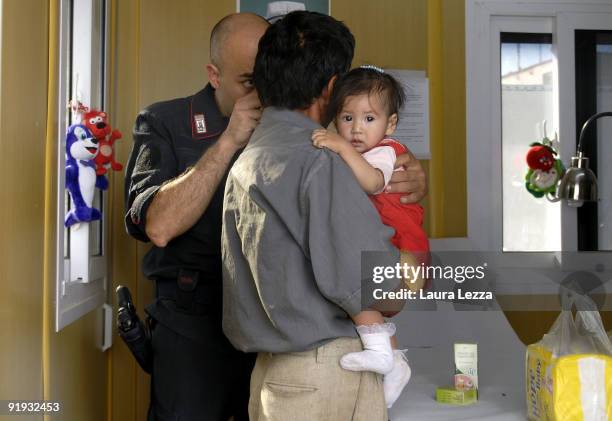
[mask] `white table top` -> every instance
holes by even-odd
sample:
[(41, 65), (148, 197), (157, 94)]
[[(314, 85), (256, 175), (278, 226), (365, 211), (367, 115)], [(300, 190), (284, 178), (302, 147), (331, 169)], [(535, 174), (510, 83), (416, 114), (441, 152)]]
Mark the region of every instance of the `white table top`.
[[(439, 421), (470, 420), (505, 421), (526, 420), (524, 374), (525, 348), (501, 311), (456, 311), (452, 303), (436, 302), (436, 311), (403, 311), (391, 320), (397, 325), (400, 348), (408, 348), (407, 356), (412, 370), (412, 378), (389, 413), (390, 421), (412, 421), (416, 420)], [(479, 399), (477, 403), (465, 406), (439, 404), (435, 400), (435, 387), (452, 384), (454, 371), (453, 346), (455, 342), (478, 343)]]

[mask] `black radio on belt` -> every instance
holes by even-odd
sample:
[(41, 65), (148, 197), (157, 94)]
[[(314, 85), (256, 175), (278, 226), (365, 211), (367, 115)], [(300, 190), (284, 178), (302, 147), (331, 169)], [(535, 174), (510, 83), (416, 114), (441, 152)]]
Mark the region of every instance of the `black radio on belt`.
[(177, 305), (186, 310), (192, 310), (194, 306), (195, 290), (197, 286), (199, 277), (199, 272), (197, 271), (185, 269), (180, 269), (177, 278)]
[(134, 306), (130, 292), (128, 288), (124, 286), (118, 286), (116, 291), (118, 302), (117, 325), (119, 335), (126, 344), (144, 371), (150, 374), (152, 367), (152, 349), (149, 335), (138, 315)]

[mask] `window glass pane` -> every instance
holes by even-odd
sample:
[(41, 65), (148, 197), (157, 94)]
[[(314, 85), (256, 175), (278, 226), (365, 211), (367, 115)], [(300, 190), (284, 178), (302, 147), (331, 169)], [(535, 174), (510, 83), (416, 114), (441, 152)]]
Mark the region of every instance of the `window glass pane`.
[(101, 0), (81, 0), (73, 2), (72, 55), (71, 71), (72, 85), (72, 99), (78, 99), (90, 108), (102, 109), (103, 89), (104, 39), (103, 25), (104, 21), (104, 8), (105, 2)]
[[(104, 57), (105, 45), (104, 34), (105, 18), (104, 13), (106, 5), (105, 0), (70, 0), (71, 14), (69, 74), (69, 85), (70, 89), (68, 95), (71, 100), (81, 102), (85, 107), (99, 109), (103, 109), (104, 99)], [(89, 256), (100, 256), (104, 252), (102, 247), (104, 223), (98, 221), (89, 222)], [(64, 258), (70, 258), (70, 230), (64, 229)], [(96, 189), (92, 206), (102, 211), (103, 205), (103, 193)], [(80, 114), (68, 111), (68, 124), (80, 123)], [(68, 193), (65, 205), (66, 213), (69, 208)]]
[[(598, 234), (599, 250), (612, 250), (612, 167), (609, 162), (612, 155), (612, 118), (605, 117), (597, 120), (598, 152), (598, 178), (599, 198), (598, 209), (599, 229)], [(612, 111), (612, 33), (602, 33), (598, 36), (596, 50), (597, 112)]]
[[(64, 233), (64, 243), (63, 241), (64, 251), (63, 249), (64, 257), (65, 259), (70, 258), (70, 251), (69, 253), (70, 247), (70, 230), (65, 228), (63, 231)], [(71, 208), (70, 196), (67, 190), (64, 194), (64, 205), (65, 213), (69, 212)]]
[(543, 140), (543, 121), (547, 121), (548, 137), (554, 138), (553, 116), (553, 87), (552, 83), (553, 63), (551, 50), (552, 34), (517, 34), (503, 33), (501, 39), (501, 74), (502, 152), (503, 225), (503, 251), (551, 251), (560, 249), (560, 208), (558, 203), (551, 203), (545, 198), (535, 198), (525, 189), (525, 175), (527, 171), (526, 156), (531, 143)]
[[(89, 239), (89, 246), (90, 256), (100, 256), (103, 252), (102, 248), (103, 230), (103, 222), (99, 221), (92, 221), (89, 225), (90, 232)], [(94, 197), (93, 204), (93, 208), (100, 210), (102, 213), (104, 219), (103, 204), (103, 194), (100, 190), (96, 190)]]

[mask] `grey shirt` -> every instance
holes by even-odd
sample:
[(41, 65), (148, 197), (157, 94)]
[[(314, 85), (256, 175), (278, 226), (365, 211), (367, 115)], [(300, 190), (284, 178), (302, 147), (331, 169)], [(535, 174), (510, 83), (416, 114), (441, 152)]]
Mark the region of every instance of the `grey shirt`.
[[(312, 130), (322, 127), (301, 113), (280, 108), (266, 108), (247, 146), (229, 172), (224, 200), (222, 239), (223, 275), (223, 330), (236, 349), (248, 352), (294, 352), (312, 349), (336, 338), (357, 336), (350, 316), (359, 312), (371, 302), (366, 299), (362, 304), (362, 282), (371, 282), (371, 277), (361, 275), (361, 251), (386, 251), (389, 257), (382, 263), (392, 265), (398, 261), (398, 252), (389, 241), (394, 231), (381, 223), (379, 215), (343, 160), (334, 152), (315, 148), (311, 141)], [(396, 285), (384, 284), (383, 290), (395, 289)]]

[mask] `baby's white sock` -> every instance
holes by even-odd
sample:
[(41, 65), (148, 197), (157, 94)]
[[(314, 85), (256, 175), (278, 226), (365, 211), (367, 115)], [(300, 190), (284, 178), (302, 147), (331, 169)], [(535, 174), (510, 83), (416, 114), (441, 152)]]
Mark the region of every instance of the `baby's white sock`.
[(389, 373), (384, 376), (383, 381), (384, 394), (387, 408), (391, 408), (400, 395), (403, 389), (409, 381), (411, 376), (411, 370), (408, 364), (408, 361), (405, 356), (404, 351), (400, 350), (393, 350), (394, 358), (394, 363), (393, 368)]
[(395, 326), (391, 323), (386, 323), (366, 326), (357, 326), (357, 330), (360, 336), (364, 349), (363, 351), (350, 353), (343, 356), (340, 360), (340, 365), (345, 369), (353, 371), (370, 371), (382, 374), (387, 374), (393, 369), (394, 361), (393, 352), (390, 341), (390, 337), (395, 333)]

